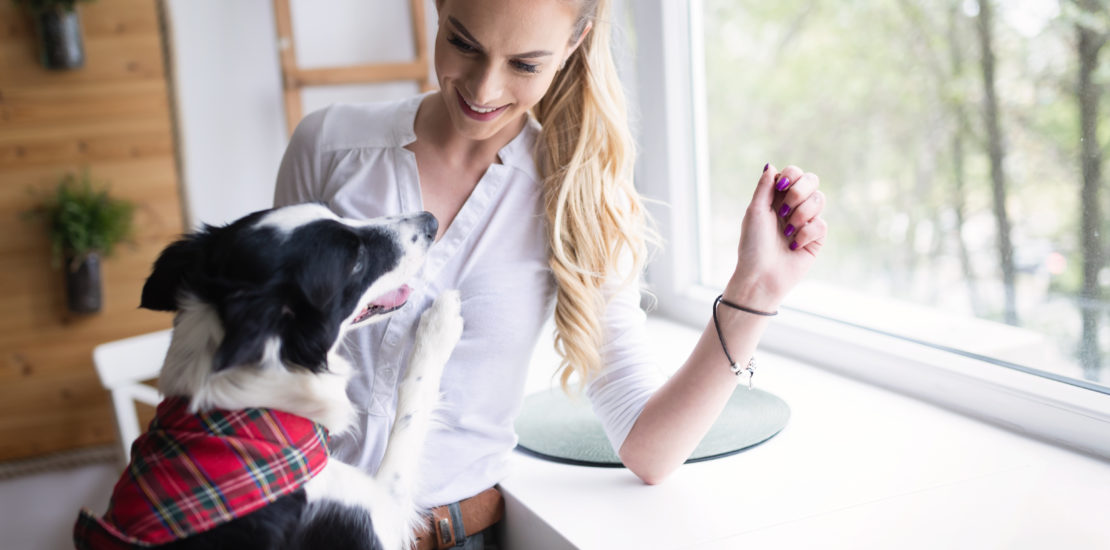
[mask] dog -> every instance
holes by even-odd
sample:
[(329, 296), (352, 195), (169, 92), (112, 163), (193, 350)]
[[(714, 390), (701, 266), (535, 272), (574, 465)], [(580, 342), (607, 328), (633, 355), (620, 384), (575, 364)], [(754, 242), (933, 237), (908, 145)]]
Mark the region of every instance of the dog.
[(74, 529), (77, 548), (270, 549), (323, 548), (408, 549), (423, 517), (413, 502), (418, 460), (438, 399), (440, 375), (463, 330), (458, 291), (444, 291), (421, 317), (406, 374), (399, 388), (397, 414), (380, 468), (374, 477), (327, 457), (326, 438), (350, 429), (357, 413), (345, 392), (352, 367), (336, 351), (346, 332), (385, 319), (404, 304), (412, 289), (405, 284), (416, 274), (439, 228), (431, 213), (357, 221), (340, 218), (320, 204), (304, 204), (255, 212), (223, 227), (206, 227), (168, 246), (156, 261), (142, 291), (141, 308), (175, 312), (173, 335), (159, 379), (159, 390), (165, 397), (149, 430), (133, 444), (131, 462), (115, 487), (107, 515), (100, 519), (84, 508)]

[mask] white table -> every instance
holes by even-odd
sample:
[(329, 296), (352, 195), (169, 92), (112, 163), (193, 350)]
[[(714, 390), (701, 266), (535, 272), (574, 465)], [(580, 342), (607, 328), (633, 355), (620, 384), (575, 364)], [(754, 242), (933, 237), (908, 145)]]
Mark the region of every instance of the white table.
[[(826, 548), (951, 548), (1110, 549), (1110, 465), (865, 384), (783, 358), (763, 355), (757, 384), (787, 400), (793, 413), (785, 430), (767, 442), (740, 454), (712, 461), (685, 465), (659, 486), (646, 486), (627, 470), (566, 466), (514, 452), (512, 475), (501, 484), (506, 500), (505, 540), (508, 550), (581, 549)], [(697, 332), (655, 320), (651, 328), (667, 335), (652, 340), (675, 343), (664, 355), (684, 356)], [(547, 371), (535, 376), (546, 388)]]

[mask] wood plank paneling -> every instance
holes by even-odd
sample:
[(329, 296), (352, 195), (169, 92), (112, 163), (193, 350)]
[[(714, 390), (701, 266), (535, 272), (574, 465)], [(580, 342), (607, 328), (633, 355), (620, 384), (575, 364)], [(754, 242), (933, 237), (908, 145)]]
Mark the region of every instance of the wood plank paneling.
[[(157, 254), (183, 231), (183, 226), (172, 121), (157, 0), (114, 0), (80, 5), (85, 38), (86, 65), (80, 70), (57, 72), (40, 67), (31, 20), (10, 2), (0, 1), (0, 289), (0, 457), (2, 461), (114, 441), (116, 433), (108, 395), (99, 382), (90, 357), (96, 344), (169, 327), (171, 315), (137, 309), (142, 285)], [(104, 309), (99, 314), (84, 316), (66, 313), (62, 273), (51, 266), (48, 240), (42, 226), (25, 220), (20, 214), (33, 206), (38, 195), (49, 192), (64, 173), (88, 170), (94, 181), (106, 183), (112, 194), (132, 201), (137, 205), (133, 242), (123, 244), (102, 265)]]
[(5, 92), (4, 105), (0, 107), (0, 119), (13, 130), (49, 125), (65, 126), (82, 121), (101, 121), (107, 116), (145, 118), (160, 115), (168, 110), (168, 98), (164, 83), (153, 80), (142, 80), (135, 82), (122, 81), (99, 83), (88, 83), (71, 90), (48, 85), (12, 87)]
[[(23, 42), (0, 43), (0, 67), (3, 71), (5, 79), (28, 86), (56, 84), (74, 85), (91, 82), (103, 82), (134, 81), (150, 78), (158, 78), (164, 71), (162, 61), (162, 49), (156, 37), (137, 39), (129, 37), (111, 37), (99, 39), (89, 39), (85, 41), (86, 66), (78, 70), (64, 72), (56, 71), (46, 71), (36, 64), (22, 63), (29, 57), (37, 64), (38, 53), (32, 37)], [(89, 6), (81, 9), (87, 11), (104, 8)]]
[[(130, 9), (108, 10), (99, 9), (87, 10), (82, 6), (81, 24), (83, 33), (86, 38), (97, 38), (114, 35), (155, 36), (158, 32), (158, 17), (155, 11), (147, 9)], [(9, 42), (22, 42), (33, 48), (34, 27), (26, 14), (14, 9), (4, 11), (4, 18), (0, 20), (0, 43)], [(110, 0), (122, 4), (127, 3), (119, 0)]]

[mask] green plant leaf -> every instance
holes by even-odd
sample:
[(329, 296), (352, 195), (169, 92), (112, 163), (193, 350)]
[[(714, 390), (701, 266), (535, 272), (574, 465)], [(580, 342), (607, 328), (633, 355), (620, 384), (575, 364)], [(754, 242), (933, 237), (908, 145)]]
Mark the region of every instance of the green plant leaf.
[(87, 171), (79, 178), (72, 173), (64, 175), (51, 196), (44, 197), (37, 208), (25, 214), (30, 217), (39, 219), (45, 223), (52, 246), (52, 255), (56, 266), (65, 257), (80, 257), (92, 252), (98, 252), (105, 256), (111, 255), (115, 246), (131, 236), (134, 205), (128, 201), (112, 198), (105, 189), (95, 189)]

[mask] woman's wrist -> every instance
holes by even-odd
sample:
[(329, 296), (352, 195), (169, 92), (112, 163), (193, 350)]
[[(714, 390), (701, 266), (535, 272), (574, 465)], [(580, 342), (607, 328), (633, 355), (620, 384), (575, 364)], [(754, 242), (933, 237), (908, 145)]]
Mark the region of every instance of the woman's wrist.
[(781, 300), (777, 293), (771, 291), (764, 285), (757, 281), (750, 280), (734, 275), (722, 292), (723, 299), (752, 309), (768, 312), (773, 312), (778, 310)]

